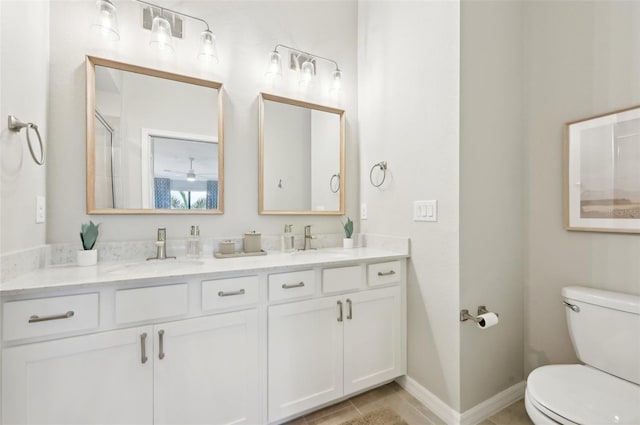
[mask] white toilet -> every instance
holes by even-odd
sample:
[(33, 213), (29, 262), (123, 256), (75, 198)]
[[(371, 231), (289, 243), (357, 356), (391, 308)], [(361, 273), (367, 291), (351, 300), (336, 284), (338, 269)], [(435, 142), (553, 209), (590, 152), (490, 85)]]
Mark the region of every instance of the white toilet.
[(525, 406), (528, 414), (535, 424), (621, 424), (640, 425), (640, 297), (584, 287), (567, 287), (562, 290), (570, 336), (578, 358), (586, 364), (552, 365), (536, 368), (528, 377), (525, 398)]

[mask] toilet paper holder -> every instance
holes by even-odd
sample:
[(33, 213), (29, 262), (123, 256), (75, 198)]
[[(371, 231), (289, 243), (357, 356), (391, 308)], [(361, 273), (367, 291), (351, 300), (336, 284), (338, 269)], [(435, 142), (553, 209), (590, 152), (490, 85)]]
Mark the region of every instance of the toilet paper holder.
[[(470, 314), (468, 309), (462, 309), (460, 312), (460, 321), (463, 322), (469, 320), (471, 320), (475, 322), (475, 323), (479, 323), (480, 319), (476, 317), (481, 315), (484, 314), (491, 312), (483, 305), (479, 305), (477, 311), (477, 316), (472, 315)], [(497, 317), (499, 317), (499, 313), (495, 313)]]

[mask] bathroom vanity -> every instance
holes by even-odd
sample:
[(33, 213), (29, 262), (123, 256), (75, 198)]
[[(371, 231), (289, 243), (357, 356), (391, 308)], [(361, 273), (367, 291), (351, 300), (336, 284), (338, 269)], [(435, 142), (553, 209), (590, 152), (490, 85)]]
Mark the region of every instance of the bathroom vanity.
[(165, 423), (254, 424), (279, 423), (319, 407), (389, 381), (406, 373), (406, 259), (408, 255), (374, 248), (342, 249), (334, 248), (309, 252), (273, 253), (263, 257), (99, 264), (93, 267), (51, 267), (2, 283), (2, 423), (112, 423), (160, 424)]

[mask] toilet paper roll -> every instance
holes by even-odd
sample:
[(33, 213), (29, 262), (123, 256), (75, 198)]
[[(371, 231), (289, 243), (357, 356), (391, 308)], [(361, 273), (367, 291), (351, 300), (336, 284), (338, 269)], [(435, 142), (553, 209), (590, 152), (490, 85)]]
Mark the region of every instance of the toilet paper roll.
[(497, 313), (489, 312), (477, 316), (478, 322), (477, 321), (477, 326), (482, 329), (484, 329), (492, 327), (498, 324), (499, 320)]

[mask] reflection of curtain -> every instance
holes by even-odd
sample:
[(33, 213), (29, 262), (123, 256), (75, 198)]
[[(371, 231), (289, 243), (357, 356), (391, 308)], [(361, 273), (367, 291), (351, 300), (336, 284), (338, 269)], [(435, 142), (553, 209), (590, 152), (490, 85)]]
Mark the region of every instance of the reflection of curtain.
[(218, 209), (218, 181), (207, 180), (206, 203), (206, 209)]
[(155, 208), (160, 209), (170, 209), (171, 205), (171, 199), (170, 186), (171, 180), (168, 178), (154, 178), (155, 202)]

